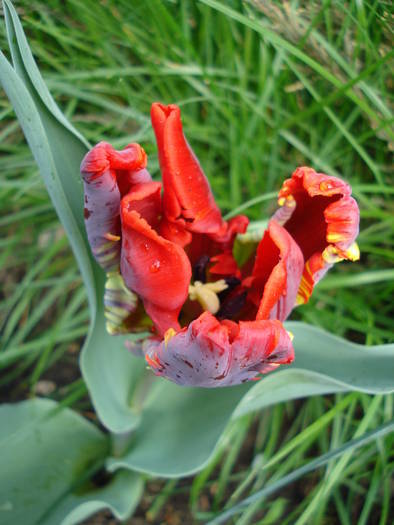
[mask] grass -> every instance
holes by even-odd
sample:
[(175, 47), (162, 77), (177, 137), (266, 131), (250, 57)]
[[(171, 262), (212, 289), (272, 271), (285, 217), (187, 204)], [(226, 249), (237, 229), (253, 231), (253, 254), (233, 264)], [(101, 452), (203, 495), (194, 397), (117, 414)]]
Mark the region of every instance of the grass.
[[(338, 265), (319, 286), (309, 304), (297, 310), (292, 316), (367, 345), (389, 342), (392, 332), (393, 261), (392, 180), (391, 162), (393, 143), (390, 91), (392, 58), (388, 1), (265, 2), (261, 1), (187, 1), (72, 0), (18, 1), (16, 5), (38, 64), (50, 89), (69, 119), (93, 144), (104, 138), (119, 148), (132, 141), (140, 141), (148, 152), (151, 173), (158, 175), (157, 154), (148, 117), (151, 101), (176, 102), (181, 106), (186, 133), (211, 182), (217, 200), (225, 214), (240, 206), (253, 219), (265, 218), (275, 207), (275, 199), (265, 199), (265, 194), (276, 191), (297, 165), (312, 165), (315, 169), (342, 176), (351, 183), (361, 208), (360, 263)], [(2, 284), (0, 311), (1, 368), (0, 391), (4, 401), (38, 394), (46, 379), (53, 382), (51, 396), (82, 411), (90, 410), (85, 387), (76, 367), (76, 356), (88, 326), (86, 298), (74, 260), (8, 100), (0, 98), (2, 170), (0, 176), (0, 277)], [(168, 483), (156, 497), (148, 490), (143, 503), (147, 518), (158, 524), (172, 504), (182, 508), (184, 523), (210, 520), (217, 513), (311, 461), (393, 418), (393, 398), (352, 393), (279, 405), (233, 423), (214, 461), (193, 479)], [(389, 435), (349, 456), (345, 455), (267, 498), (256, 501), (234, 519), (237, 524), (354, 524), (389, 524), (393, 437)], [(0, 32), (1, 48), (6, 49), (3, 25)]]

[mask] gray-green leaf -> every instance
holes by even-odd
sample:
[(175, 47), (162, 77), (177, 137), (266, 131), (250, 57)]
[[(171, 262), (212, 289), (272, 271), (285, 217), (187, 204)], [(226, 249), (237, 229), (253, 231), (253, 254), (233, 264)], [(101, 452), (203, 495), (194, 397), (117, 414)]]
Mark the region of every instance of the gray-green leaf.
[(100, 509), (109, 508), (120, 520), (130, 516), (138, 502), (142, 491), (142, 481), (139, 475), (133, 472), (119, 472), (105, 487), (99, 488), (94, 486), (89, 479), (103, 464), (109, 448), (108, 438), (93, 425), (71, 410), (59, 407), (53, 400), (36, 399), (14, 404), (0, 405), (0, 423), (1, 466), (0, 483), (0, 523), (14, 525), (31, 525), (74, 524)]

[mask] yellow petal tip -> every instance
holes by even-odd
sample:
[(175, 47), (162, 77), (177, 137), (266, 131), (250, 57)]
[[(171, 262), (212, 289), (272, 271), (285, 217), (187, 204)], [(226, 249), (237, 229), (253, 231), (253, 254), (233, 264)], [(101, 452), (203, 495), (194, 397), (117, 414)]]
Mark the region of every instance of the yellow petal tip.
[(360, 259), (360, 252), (358, 244), (355, 241), (348, 249), (345, 253), (348, 260), (349, 259), (351, 261), (356, 261)]

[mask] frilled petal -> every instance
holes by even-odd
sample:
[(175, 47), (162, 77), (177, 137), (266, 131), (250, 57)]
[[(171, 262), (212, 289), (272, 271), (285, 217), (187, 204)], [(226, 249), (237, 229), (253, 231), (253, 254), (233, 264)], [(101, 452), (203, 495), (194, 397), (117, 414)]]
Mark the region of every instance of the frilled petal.
[[(121, 272), (127, 286), (142, 298), (147, 313), (154, 323), (158, 332), (162, 335), (168, 328), (180, 329), (178, 321), (179, 312), (187, 297), (191, 274), (191, 268), (189, 260), (181, 247), (165, 239), (156, 232), (147, 221), (153, 214), (154, 204), (157, 200), (157, 183), (150, 183), (151, 194), (148, 189), (139, 188), (139, 201), (134, 191), (122, 199), (121, 204), (122, 235)], [(145, 218), (140, 214), (145, 214)]]
[(305, 266), (297, 299), (297, 303), (307, 303), (314, 286), (322, 277), (334, 262), (345, 259), (352, 260), (357, 260), (359, 256), (358, 248), (355, 242), (359, 229), (359, 211), (357, 203), (351, 196), (351, 187), (339, 178), (315, 172), (312, 168), (300, 167), (294, 172), (291, 178), (285, 181), (279, 195), (279, 203), (281, 207), (274, 215), (274, 219), (282, 225), (291, 235), (301, 249), (305, 262)]
[(120, 255), (120, 201), (122, 193), (122, 187), (126, 187), (126, 178), (129, 190), (130, 184), (140, 180), (150, 178), (148, 172), (144, 169), (146, 165), (146, 156), (144, 151), (138, 144), (130, 144), (122, 151), (117, 151), (109, 144), (105, 142), (100, 142), (85, 156), (81, 164), (81, 172), (84, 184), (84, 210), (85, 224), (89, 242), (96, 260), (105, 271), (114, 271), (119, 267)]
[(295, 357), (290, 337), (279, 321), (273, 320), (234, 323), (230, 321), (219, 322), (211, 313), (206, 312), (180, 332), (168, 331), (163, 342), (151, 342), (145, 345), (144, 350), (147, 362), (155, 373), (181, 385), (204, 387), (214, 387), (236, 385), (254, 379), (260, 374), (270, 370), (281, 364), (291, 363)]
[(179, 225), (192, 232), (207, 233), (217, 233), (222, 227), (223, 223), (220, 211), (216, 204), (207, 179), (198, 161), (186, 140), (183, 134), (180, 112), (179, 108), (175, 105), (166, 106), (155, 102), (151, 109), (151, 118), (158, 146), (160, 166), (162, 171), (164, 192), (164, 211), (168, 220)]
[(283, 322), (294, 308), (304, 266), (304, 259), (301, 251), (297, 244), (285, 229), (278, 224), (275, 220), (271, 220), (265, 233), (257, 248), (256, 257), (251, 279), (246, 279), (250, 288), (249, 297), (258, 308), (256, 319), (278, 319)]

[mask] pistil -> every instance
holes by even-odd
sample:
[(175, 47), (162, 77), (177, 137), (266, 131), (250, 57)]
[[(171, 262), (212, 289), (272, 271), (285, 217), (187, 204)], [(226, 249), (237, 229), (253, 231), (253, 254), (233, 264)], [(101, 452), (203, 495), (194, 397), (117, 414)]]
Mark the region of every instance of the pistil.
[(214, 315), (219, 311), (220, 307), (220, 302), (219, 298), (217, 294), (227, 289), (229, 287), (223, 278), (215, 282), (203, 283), (200, 281), (195, 281), (194, 284), (189, 285), (189, 298), (193, 301), (197, 300), (200, 304), (204, 310), (208, 311)]

